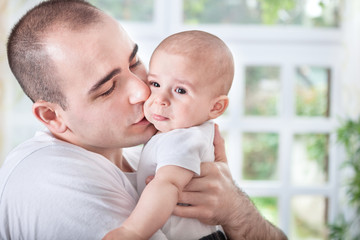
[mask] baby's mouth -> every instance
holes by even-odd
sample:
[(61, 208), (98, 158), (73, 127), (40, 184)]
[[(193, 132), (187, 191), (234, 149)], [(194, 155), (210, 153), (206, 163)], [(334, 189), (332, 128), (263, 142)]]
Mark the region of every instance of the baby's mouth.
[(169, 119), (169, 118), (159, 115), (155, 114), (153, 114), (152, 117), (154, 120), (159, 121), (165, 121)]

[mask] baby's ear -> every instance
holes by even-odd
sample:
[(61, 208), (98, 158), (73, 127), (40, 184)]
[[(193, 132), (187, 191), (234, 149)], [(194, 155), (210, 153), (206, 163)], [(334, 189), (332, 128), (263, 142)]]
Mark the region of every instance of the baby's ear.
[(228, 96), (224, 95), (222, 95), (220, 96), (215, 98), (213, 101), (212, 107), (209, 114), (210, 118), (210, 119), (214, 119), (218, 117), (224, 113), (228, 106), (229, 102)]
[(59, 113), (59, 108), (61, 108), (59, 105), (41, 100), (35, 102), (32, 107), (33, 113), (37, 119), (45, 125), (51, 132), (56, 133), (62, 133), (66, 131), (67, 127)]

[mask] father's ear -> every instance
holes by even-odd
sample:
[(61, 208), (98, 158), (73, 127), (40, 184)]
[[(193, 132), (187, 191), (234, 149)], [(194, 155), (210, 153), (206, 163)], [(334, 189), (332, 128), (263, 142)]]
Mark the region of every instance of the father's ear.
[(228, 96), (224, 95), (221, 95), (213, 100), (212, 108), (210, 111), (209, 115), (211, 119), (214, 119), (218, 117), (224, 113), (227, 108), (229, 103), (229, 99)]
[(64, 133), (67, 129), (67, 127), (60, 113), (61, 109), (61, 107), (57, 104), (48, 102), (41, 100), (34, 102), (32, 109), (33, 113), (37, 119), (45, 125), (51, 132), (56, 133)]

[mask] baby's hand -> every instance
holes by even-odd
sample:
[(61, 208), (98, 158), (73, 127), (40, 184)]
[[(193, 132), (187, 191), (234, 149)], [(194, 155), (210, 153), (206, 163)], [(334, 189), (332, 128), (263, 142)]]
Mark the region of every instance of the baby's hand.
[(138, 235), (134, 232), (124, 227), (120, 227), (113, 230), (106, 234), (103, 240), (141, 240), (145, 240)]

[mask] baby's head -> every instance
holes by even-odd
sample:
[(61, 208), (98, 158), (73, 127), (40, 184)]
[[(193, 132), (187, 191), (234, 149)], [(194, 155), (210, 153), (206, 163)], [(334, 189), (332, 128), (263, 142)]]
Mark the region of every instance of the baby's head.
[(184, 128), (199, 125), (208, 120), (216, 118), (222, 114), (226, 109), (229, 101), (227, 95), (231, 86), (234, 74), (234, 66), (232, 54), (229, 49), (223, 41), (214, 35), (200, 31), (185, 31), (170, 36), (161, 42), (152, 55), (150, 62), (148, 81), (151, 90), (151, 94), (149, 98), (145, 103), (144, 108), (145, 115), (148, 120), (154, 124), (159, 131), (164, 132), (179, 128)]

